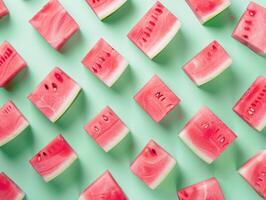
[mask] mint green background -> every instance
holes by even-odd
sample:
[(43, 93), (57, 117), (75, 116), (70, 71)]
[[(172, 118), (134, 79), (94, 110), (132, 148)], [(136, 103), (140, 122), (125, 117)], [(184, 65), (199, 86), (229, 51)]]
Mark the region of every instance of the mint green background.
[[(255, 200), (260, 198), (241, 178), (236, 171), (244, 161), (266, 146), (265, 129), (261, 134), (257, 133), (232, 112), (232, 107), (239, 98), (257, 76), (266, 74), (266, 65), (265, 58), (258, 56), (241, 44), (231, 38), (231, 34), (239, 18), (249, 2), (248, 0), (232, 0), (232, 7), (204, 26), (199, 23), (184, 0), (161, 0), (180, 19), (183, 25), (179, 33), (170, 44), (154, 61), (150, 60), (127, 39), (126, 34), (131, 28), (156, 0), (130, 0), (117, 12), (103, 22), (98, 19), (83, 0), (74, 1), (66, 0), (61, 1), (64, 6), (80, 25), (80, 32), (71, 39), (60, 53), (52, 49), (31, 26), (27, 21), (47, 2), (43, 0), (5, 0), (10, 12), (10, 16), (0, 21), (0, 41), (7, 40), (12, 44), (28, 63), (28, 68), (6, 89), (0, 89), (0, 105), (4, 104), (8, 99), (12, 99), (22, 111), (31, 123), (31, 128), (15, 140), (0, 149), (0, 171), (4, 171), (19, 184), (27, 194), (27, 200), (71, 200), (78, 199), (79, 193), (108, 168), (131, 200), (176, 200), (176, 189), (195, 183), (213, 176), (218, 178), (227, 200)], [(205, 164), (181, 142), (177, 135), (187, 121), (203, 105), (207, 105), (231, 127), (239, 137), (212, 165)], [(50, 122), (25, 98), (54, 66), (59, 66), (76, 80), (83, 87), (83, 92), (65, 115), (55, 125)], [(155, 192), (151, 190), (132, 174), (129, 168), (130, 163), (144, 146), (150, 138), (154, 139), (176, 158), (179, 166)], [(226, 48), (233, 58), (233, 66), (215, 80), (200, 88), (196, 87), (180, 69), (186, 62), (213, 39), (217, 39)], [(108, 88), (94, 77), (80, 62), (99, 37), (104, 37), (109, 43), (129, 60), (131, 66), (113, 88)], [(31, 157), (54, 138), (58, 133), (62, 133), (76, 151), (80, 159), (62, 175), (50, 183), (45, 183), (31, 167), (28, 162)], [(153, 74), (158, 74), (166, 83), (182, 100), (181, 105), (160, 124), (156, 124), (135, 102), (132, 98), (137, 91), (150, 79)], [(100, 111), (105, 105), (109, 105), (123, 120), (131, 130), (131, 135), (114, 150), (108, 154), (98, 147), (90, 137), (82, 130), (85, 123)], [(266, 6), (265, 0), (256, 0), (256, 2)]]

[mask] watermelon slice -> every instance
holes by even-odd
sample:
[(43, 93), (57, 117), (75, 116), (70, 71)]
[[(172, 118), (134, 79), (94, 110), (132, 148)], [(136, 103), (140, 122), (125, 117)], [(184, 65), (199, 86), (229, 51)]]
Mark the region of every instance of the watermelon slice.
[(202, 107), (196, 115), (186, 124), (184, 128), (179, 135), (183, 142), (187, 144), (201, 159), (210, 164), (234, 141), (237, 137), (232, 130), (228, 127), (210, 110), (206, 107)]
[(0, 172), (0, 199), (3, 200), (21, 200), (25, 197), (25, 193), (21, 190), (19, 186), (17, 186), (15, 182), (10, 179), (4, 172)]
[(121, 7), (127, 0), (86, 0), (89, 5), (94, 12), (98, 17), (98, 18), (102, 20), (109, 16)]
[(103, 174), (93, 183), (82, 192), (79, 198), (79, 200), (128, 200), (127, 196), (126, 196), (122, 190), (109, 171), (107, 171)]
[(29, 124), (27, 120), (15, 105), (12, 101), (8, 101), (0, 110), (0, 147), (5, 144), (11, 141), (12, 140), (26, 129), (29, 125)]
[(180, 99), (173, 93), (157, 75), (154, 75), (150, 81), (136, 94), (134, 98), (139, 105), (151, 116), (151, 118), (157, 122), (159, 122), (171, 111), (180, 103)]
[(128, 34), (128, 38), (141, 50), (151, 59), (161, 52), (174, 37), (180, 29), (181, 25), (180, 21), (166, 8), (158, 1), (155, 4), (133, 28)]
[(38, 153), (30, 160), (30, 163), (34, 169), (38, 172), (40, 176), (42, 176), (45, 181), (48, 182), (55, 178), (62, 173), (78, 158), (75, 152), (67, 142), (62, 135), (58, 135), (57, 137)]
[(4, 16), (8, 15), (9, 12), (6, 6), (5, 7), (5, 2), (4, 4), (3, 0), (0, 0), (0, 18), (4, 17)]
[(186, 0), (186, 1), (194, 13), (202, 24), (203, 24), (212, 19), (223, 11), (231, 5), (230, 0)]
[(247, 46), (255, 52), (262, 55), (266, 55), (266, 28), (265, 30), (266, 24), (266, 8), (256, 3), (251, 1), (248, 6), (246, 10), (242, 16), (239, 22), (232, 35), (234, 38), (242, 43)]
[(111, 87), (119, 78), (128, 66), (128, 61), (114, 49), (103, 39), (100, 39), (85, 57), (82, 61), (83, 64), (98, 78), (102, 81), (108, 86)]
[(266, 150), (263, 150), (258, 153), (250, 159), (239, 169), (239, 173), (250, 185), (259, 195), (265, 199), (266, 199)]
[(11, 44), (6, 41), (5, 41), (1, 44), (0, 49), (0, 87), (3, 87), (7, 85), (22, 69), (26, 67), (27, 64), (26, 63), (23, 59), (16, 51), (11, 45)]
[(213, 41), (205, 48), (199, 53), (183, 67), (184, 72), (188, 75), (191, 80), (197, 85), (201, 85), (208, 82), (216, 77), (220, 74), (232, 64), (232, 60), (228, 54), (225, 50), (217, 41)]
[(130, 167), (133, 173), (138, 177), (148, 186), (152, 189), (156, 189), (172, 170), (175, 166), (176, 165), (176, 161), (173, 157), (154, 141), (150, 140), (149, 142), (144, 148), (131, 165)]
[(266, 78), (262, 76), (259, 76), (251, 86), (244, 94), (241, 98), (232, 109), (244, 120), (252, 127), (259, 131), (262, 131), (266, 126)]
[(70, 106), (78, 95), (81, 90), (80, 86), (72, 79), (65, 73), (57, 67), (50, 72), (47, 76), (39, 85), (28, 97), (29, 100), (47, 117), (50, 121), (54, 122), (58, 120), (66, 111)]
[(178, 191), (177, 194), (179, 200), (224, 200), (224, 196), (222, 191), (217, 180), (215, 178), (211, 178), (209, 179), (190, 186)]
[(85, 131), (95, 140), (95, 142), (107, 152), (109, 151), (125, 138), (128, 134), (129, 130), (126, 126), (121, 120), (113, 111), (110, 107), (107, 106), (93, 119), (84, 127)]
[(53, 48), (57, 50), (60, 50), (67, 41), (78, 31), (79, 27), (77, 23), (75, 21), (59, 2), (58, 0), (49, 0), (49, 2), (32, 18), (29, 22)]

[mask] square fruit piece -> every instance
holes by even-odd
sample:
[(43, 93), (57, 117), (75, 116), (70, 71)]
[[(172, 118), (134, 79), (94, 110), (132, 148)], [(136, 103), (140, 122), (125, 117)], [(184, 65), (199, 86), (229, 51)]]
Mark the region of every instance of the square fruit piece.
[(6, 104), (5, 103), (1, 109), (0, 107), (0, 147), (5, 144), (11, 141), (12, 140), (26, 129), (29, 125), (28, 121), (27, 120), (20, 111), (15, 105), (12, 101), (8, 101)]
[(117, 10), (123, 5), (124, 5), (127, 0), (86, 0), (89, 5), (94, 12), (98, 17), (101, 21), (102, 20), (109, 16)]
[(179, 135), (179, 136), (183, 141), (186, 144), (203, 160), (209, 164), (213, 162), (237, 137), (232, 130), (223, 123), (210, 109), (206, 107), (202, 107), (196, 115), (186, 124), (184, 128)]
[(232, 60), (228, 54), (225, 50), (217, 41), (213, 41), (205, 48), (201, 51), (184, 66), (183, 69), (184, 71), (188, 76), (195, 84), (199, 86), (208, 82), (215, 78), (225, 70), (232, 64)]
[(81, 193), (79, 200), (95, 200), (101, 198), (99, 199), (108, 200), (128, 200), (127, 196), (125, 194), (121, 188), (113, 177), (109, 171), (107, 171), (104, 173)]
[(186, 1), (198, 19), (202, 24), (203, 24), (212, 19), (223, 11), (231, 5), (231, 4), (230, 0), (186, 0)]
[(90, 135), (99, 146), (103, 148), (105, 152), (108, 152), (124, 139), (128, 134), (129, 130), (119, 117), (117, 116), (111, 108), (107, 106), (84, 127), (85, 131)]
[(75, 152), (67, 142), (62, 135), (59, 135), (53, 140), (30, 160), (30, 163), (32, 166), (46, 182), (48, 182), (55, 178), (62, 173), (73, 164), (74, 161), (78, 158)]
[(209, 199), (218, 200), (224, 200), (224, 196), (219, 184), (216, 178), (211, 178), (206, 180), (205, 180), (195, 184), (187, 187), (178, 191), (177, 190), (177, 195), (180, 200), (205, 200)]
[(119, 78), (125, 70), (129, 64), (127, 60), (120, 54), (107, 43), (104, 39), (100, 39), (95, 45), (89, 52), (82, 61), (83, 65), (87, 67), (97, 78), (104, 82), (107, 86), (111, 87)]
[(144, 148), (131, 165), (130, 168), (133, 173), (138, 177), (148, 186), (152, 189), (156, 189), (170, 173), (175, 166), (176, 165), (176, 161), (173, 157), (154, 141), (150, 140), (149, 142)]
[(133, 28), (128, 34), (128, 38), (141, 50), (151, 59), (152, 59), (164, 49), (168, 44), (172, 40), (179, 30), (181, 26), (181, 24), (177, 17), (175, 16), (166, 8), (158, 1), (157, 1), (153, 7), (149, 10)]
[(157, 122), (159, 122), (171, 111), (180, 103), (180, 99), (173, 93), (157, 75), (154, 75), (150, 81), (136, 94), (134, 98), (139, 105), (151, 116), (151, 118)]
[(233, 37), (234, 38), (242, 43), (258, 54), (262, 55), (266, 55), (266, 36), (265, 38), (266, 32), (266, 19), (265, 21), (266, 15), (266, 8), (256, 3), (251, 1), (248, 6), (246, 10), (242, 16), (232, 35)]
[(247, 161), (238, 171), (239, 173), (249, 184), (263, 199), (266, 199), (266, 150), (263, 150), (259, 152), (254, 156)]
[(21, 70), (26, 67), (27, 64), (26, 63), (23, 59), (11, 45), (11, 44), (6, 41), (5, 41), (1, 44), (0, 49), (0, 87), (5, 87)]
[(25, 194), (17, 184), (7, 176), (4, 172), (0, 172), (0, 199), (3, 200), (20, 200), (24, 199), (25, 195)]
[(52, 122), (56, 121), (64, 114), (74, 101), (77, 96), (81, 90), (81, 88), (75, 81), (59, 68), (57, 67), (53, 69), (39, 85), (28, 97), (28, 98), (48, 119)]
[(29, 22), (54, 49), (59, 50), (60, 50), (67, 41), (78, 31), (79, 27), (77, 23), (75, 21), (59, 2), (58, 0), (49, 0), (49, 2), (32, 18)]
[(5, 7), (5, 2), (4, 4), (3, 0), (0, 0), (0, 18), (4, 17), (4, 16), (8, 15), (9, 12), (6, 6)]
[(245, 121), (252, 127), (258, 131), (262, 131), (266, 126), (266, 78), (262, 76), (259, 76), (252, 84), (250, 87), (244, 94), (236, 104), (233, 108), (234, 112), (235, 112)]

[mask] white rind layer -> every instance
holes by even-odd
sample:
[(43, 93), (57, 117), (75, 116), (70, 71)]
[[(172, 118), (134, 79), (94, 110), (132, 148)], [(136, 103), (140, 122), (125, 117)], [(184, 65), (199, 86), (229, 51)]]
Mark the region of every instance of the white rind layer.
[(148, 51), (147, 54), (150, 59), (152, 59), (162, 51), (170, 42), (178, 32), (181, 26), (181, 23), (178, 19), (175, 24), (172, 27), (170, 31), (168, 31), (168, 32), (158, 43), (158, 44)]
[(109, 16), (121, 7), (127, 0), (122, 0), (118, 1), (119, 0), (115, 1), (117, 3), (113, 3), (104, 10), (98, 13), (97, 16), (98, 16), (100, 20), (102, 20)]
[(22, 190), (18, 195), (15, 200), (20, 200), (24, 199), (25, 195), (25, 194)]
[(264, 116), (261, 121), (261, 122), (254, 128), (260, 132), (261, 131), (266, 127), (266, 116)]

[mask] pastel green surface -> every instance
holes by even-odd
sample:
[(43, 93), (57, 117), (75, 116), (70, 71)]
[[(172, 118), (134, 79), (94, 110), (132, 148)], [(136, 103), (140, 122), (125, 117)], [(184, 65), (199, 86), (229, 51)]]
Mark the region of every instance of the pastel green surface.
[[(204, 26), (200, 24), (184, 0), (162, 0), (165, 6), (169, 8), (182, 22), (181, 30), (171, 43), (154, 61), (150, 60), (127, 39), (126, 34), (140, 18), (153, 4), (156, 0), (130, 0), (116, 13), (102, 22), (93, 13), (84, 0), (73, 1), (65, 0), (61, 1), (64, 6), (80, 25), (80, 32), (70, 40), (60, 54), (52, 49), (31, 26), (27, 21), (47, 2), (43, 0), (5, 0), (6, 4), (10, 11), (10, 16), (0, 21), (0, 41), (8, 40), (17, 50), (28, 63), (28, 70), (24, 71), (7, 90), (0, 89), (0, 105), (4, 104), (8, 99), (12, 99), (22, 111), (31, 123), (31, 128), (12, 142), (0, 149), (0, 171), (6, 172), (26, 192), (28, 200), (71, 200), (78, 199), (79, 193), (108, 168), (131, 200), (173, 200), (177, 199), (175, 190), (214, 176), (219, 180), (227, 200), (255, 200), (260, 198), (237, 173), (237, 169), (251, 156), (266, 146), (266, 130), (258, 134), (244, 122), (232, 111), (232, 107), (239, 98), (257, 76), (266, 74), (266, 59), (259, 56), (232, 38), (231, 34), (239, 18), (249, 2), (248, 0), (232, 0), (232, 7)], [(202, 161), (184, 145), (177, 135), (183, 126), (202, 105), (208, 105), (239, 137), (212, 165), (208, 165)], [(49, 121), (25, 98), (54, 66), (59, 66), (76, 80), (83, 87), (83, 92), (65, 115), (55, 125)], [(154, 139), (177, 159), (179, 166), (156, 191), (152, 191), (130, 172), (129, 165), (150, 138)], [(188, 78), (181, 69), (186, 62), (213, 39), (218, 40), (226, 48), (233, 58), (233, 64), (230, 69), (213, 81), (200, 88), (196, 87)], [(88, 71), (81, 63), (82, 58), (100, 37), (104, 38), (116, 49), (130, 61), (130, 67), (116, 85), (112, 88), (108, 88)], [(55, 137), (61, 132), (77, 152), (79, 159), (73, 166), (51, 183), (45, 183), (29, 164), (28, 160)], [(155, 123), (135, 102), (131, 97), (150, 79), (153, 74), (158, 74), (165, 82), (182, 100), (180, 107), (173, 112), (160, 124)], [(84, 132), (83, 126), (106, 105), (111, 106), (115, 112), (119, 115), (131, 130), (131, 135), (113, 151), (107, 154)], [(256, 2), (266, 6), (265, 0), (256, 0)]]

